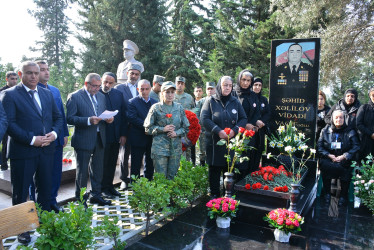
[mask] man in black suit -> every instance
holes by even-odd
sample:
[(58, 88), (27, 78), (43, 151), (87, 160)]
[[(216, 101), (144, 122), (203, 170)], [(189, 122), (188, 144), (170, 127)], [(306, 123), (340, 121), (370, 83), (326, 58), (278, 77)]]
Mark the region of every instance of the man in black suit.
[[(11, 169), (12, 195), (12, 203), (15, 205), (26, 202), (30, 185), (34, 179), (36, 190), (37, 201), (43, 210), (50, 211), (51, 184), (51, 172), (53, 165), (55, 142), (62, 126), (62, 116), (55, 103), (52, 93), (48, 90), (39, 87), (38, 84), (40, 70), (38, 65), (34, 62), (29, 61), (22, 64), (21, 69), (18, 73), (22, 81), (17, 85), (1, 93), (0, 99), (8, 117), (8, 133), (10, 138), (9, 145), (9, 154)], [(30, 235), (27, 233), (19, 235), (18, 240), (22, 243), (26, 243), (30, 242)]]
[(116, 74), (109, 72), (105, 72), (102, 77), (102, 85), (100, 91), (105, 97), (107, 110), (112, 111), (118, 110), (118, 114), (114, 118), (114, 122), (110, 124), (107, 124), (106, 133), (106, 144), (104, 154), (104, 167), (103, 178), (101, 184), (102, 194), (109, 198), (113, 198), (113, 196), (121, 196), (121, 194), (114, 188), (113, 183), (116, 168), (120, 145), (123, 146), (125, 145), (127, 133), (127, 127), (126, 108), (123, 97), (121, 92), (113, 88), (116, 82)]
[(7, 119), (7, 117), (5, 111), (1, 102), (0, 103), (0, 140), (2, 139), (7, 129), (8, 124)]
[[(128, 70), (127, 75), (128, 78), (126, 83), (119, 84), (114, 88), (121, 92), (125, 101), (126, 106), (128, 106), (129, 100), (139, 95), (137, 88), (137, 84), (141, 76), (141, 72), (143, 71), (142, 67), (138, 64), (131, 64)], [(128, 177), (129, 171), (128, 163), (129, 157), (131, 151), (129, 143), (126, 143), (124, 147), (121, 147), (120, 153), (121, 169), (121, 177), (120, 177), (122, 181), (121, 185), (121, 189), (125, 189), (130, 181)]]
[[(1, 170), (7, 170), (8, 168), (7, 160), (8, 162), (7, 153), (7, 146), (8, 136), (6, 132), (5, 133), (2, 140), (2, 145), (1, 160), (0, 162), (1, 166)], [(15, 72), (11, 71), (7, 71), (9, 72), (6, 72), (6, 85), (1, 88), (0, 89), (0, 93), (16, 85), (18, 80), (18, 76)]]
[[(88, 171), (90, 177), (92, 190), (90, 194), (91, 195), (90, 202), (102, 205), (110, 205), (112, 201), (103, 199), (101, 195), (101, 184), (103, 173), (103, 169), (104, 147), (106, 143), (106, 123), (111, 123), (114, 119), (113, 117), (104, 121), (100, 116), (106, 110), (106, 103), (105, 96), (99, 92), (101, 84), (101, 77), (95, 73), (89, 73), (85, 79), (85, 86), (81, 89), (73, 93), (69, 94), (67, 102), (67, 123), (76, 126), (72, 137), (71, 144), (75, 151), (75, 155), (77, 163), (76, 176), (76, 186), (75, 197), (79, 199), (81, 187), (87, 187), (88, 175)], [(85, 199), (88, 199), (86, 194)]]
[(146, 135), (144, 126), (143, 126), (145, 118), (146, 118), (150, 108), (154, 104), (158, 101), (149, 97), (151, 86), (149, 80), (139, 80), (138, 86), (139, 96), (136, 97), (129, 100), (128, 111), (128, 116), (130, 125), (129, 134), (129, 142), (131, 146), (131, 175), (140, 176), (140, 169), (142, 164), (142, 160), (145, 153), (145, 177), (152, 181), (154, 171), (153, 162), (151, 158), (152, 136), (150, 135)]

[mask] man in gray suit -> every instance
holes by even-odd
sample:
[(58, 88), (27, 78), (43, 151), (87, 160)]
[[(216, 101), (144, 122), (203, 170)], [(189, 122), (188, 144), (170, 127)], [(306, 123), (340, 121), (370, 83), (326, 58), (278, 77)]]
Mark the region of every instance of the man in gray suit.
[[(137, 88), (137, 83), (141, 77), (142, 67), (138, 64), (130, 64), (127, 74), (127, 82), (118, 85), (114, 88), (118, 90), (123, 94), (126, 106), (126, 110), (129, 103), (129, 100), (139, 95)], [(128, 177), (129, 171), (128, 163), (129, 157), (131, 150), (130, 143), (126, 142), (125, 146), (121, 147), (119, 155), (120, 155), (121, 169), (121, 175), (120, 177), (122, 181), (120, 189), (122, 190), (126, 189), (130, 181)], [(128, 128), (130, 129), (130, 125)]]
[(76, 190), (75, 192), (76, 198), (79, 198), (81, 188), (87, 187), (88, 173), (89, 173), (92, 188), (90, 202), (102, 205), (110, 205), (112, 201), (103, 199), (101, 195), (101, 184), (103, 173), (103, 168), (104, 146), (106, 142), (106, 123), (112, 123), (114, 118), (103, 120), (98, 116), (106, 110), (106, 103), (105, 96), (99, 92), (101, 84), (101, 77), (95, 73), (89, 73), (85, 79), (85, 86), (81, 89), (69, 95), (67, 102), (67, 123), (75, 126), (75, 130), (70, 144), (74, 147), (77, 164), (76, 179)]

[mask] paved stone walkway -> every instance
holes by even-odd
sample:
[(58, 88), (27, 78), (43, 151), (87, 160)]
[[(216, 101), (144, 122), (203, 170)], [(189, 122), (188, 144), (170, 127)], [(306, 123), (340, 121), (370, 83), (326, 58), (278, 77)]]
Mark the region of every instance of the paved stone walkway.
[[(92, 222), (92, 226), (95, 227), (102, 220), (105, 215), (112, 216), (117, 216), (119, 220), (118, 225), (121, 229), (120, 239), (124, 241), (139, 233), (145, 229), (145, 223), (146, 217), (144, 214), (137, 211), (131, 208), (128, 203), (128, 198), (132, 193), (132, 191), (121, 191), (117, 190), (122, 193), (122, 197), (117, 197), (112, 200), (112, 206), (100, 206), (96, 204), (92, 205), (88, 203), (92, 208), (94, 213)], [(113, 242), (103, 237), (98, 237), (94, 239), (98, 242), (94, 245), (93, 249), (111, 249)], [(21, 245), (17, 240), (17, 236), (13, 236), (3, 240), (4, 248), (13, 250), (17, 248), (17, 246)], [(29, 246), (33, 246), (39, 234), (35, 231), (31, 233), (32, 237), (32, 240)], [(161, 216), (156, 219), (153, 217), (151, 221), (151, 226), (165, 217)]]

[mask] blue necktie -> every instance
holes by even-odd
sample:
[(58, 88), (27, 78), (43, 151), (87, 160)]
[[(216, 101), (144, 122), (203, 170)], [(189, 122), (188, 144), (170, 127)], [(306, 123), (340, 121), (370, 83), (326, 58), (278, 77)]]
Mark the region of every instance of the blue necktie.
[(29, 92), (31, 96), (33, 102), (40, 116), (42, 116), (42, 112), (41, 108), (36, 100), (34, 95), (36, 91), (37, 90), (30, 90)]
[(94, 105), (95, 113), (97, 117), (98, 111), (98, 104), (95, 100), (94, 96), (92, 95), (90, 95), (92, 101)]

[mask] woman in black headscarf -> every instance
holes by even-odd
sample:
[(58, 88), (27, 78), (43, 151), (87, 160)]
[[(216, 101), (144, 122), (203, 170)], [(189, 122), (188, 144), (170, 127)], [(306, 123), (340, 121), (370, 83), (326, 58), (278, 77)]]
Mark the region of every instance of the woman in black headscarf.
[(344, 111), (340, 110), (335, 110), (332, 114), (332, 120), (329, 125), (322, 129), (320, 137), (318, 141), (318, 150), (321, 157), (320, 162), (320, 169), (324, 188), (326, 192), (326, 202), (329, 203), (331, 198), (331, 179), (340, 178), (341, 182), (341, 190), (339, 202), (339, 206), (346, 204), (349, 185), (351, 178), (352, 169), (350, 168), (352, 159), (358, 151), (360, 147), (356, 131), (346, 125)]
[(267, 134), (269, 129), (268, 124), (271, 114), (270, 109), (267, 98), (262, 95), (262, 85), (263, 83), (261, 78), (255, 78), (253, 84), (252, 89), (255, 94), (257, 98), (257, 107), (259, 107), (260, 112), (260, 116), (256, 122), (256, 127), (258, 127), (258, 133), (256, 133), (254, 137), (255, 145), (256, 150), (254, 152), (254, 156), (253, 160), (254, 162), (254, 166), (259, 166), (260, 161), (262, 153), (265, 148), (265, 134)]
[(331, 116), (333, 111), (337, 110), (341, 110), (345, 112), (345, 121), (346, 125), (352, 128), (356, 129), (356, 117), (358, 110), (360, 106), (360, 102), (358, 99), (358, 93), (354, 88), (350, 88), (346, 90), (344, 94), (344, 98), (340, 99), (335, 105), (333, 105), (328, 113), (325, 117), (325, 121), (327, 125), (331, 123)]
[[(221, 139), (225, 139), (234, 137), (238, 133), (239, 127), (244, 127), (246, 123), (246, 115), (239, 101), (231, 95), (233, 82), (231, 77), (227, 76), (223, 76), (219, 81), (216, 88), (216, 94), (207, 98), (201, 111), (200, 120), (206, 131), (206, 161), (209, 166), (209, 181), (211, 193), (211, 196), (216, 197), (220, 196), (220, 182), (221, 172), (226, 172), (228, 168), (225, 156), (227, 152), (226, 146), (220, 146), (216, 143)], [(227, 135), (224, 130), (226, 128), (230, 128), (231, 132)]]
[(360, 161), (364, 158), (371, 153), (374, 157), (374, 87), (368, 91), (369, 96), (369, 100), (368, 104), (365, 104), (360, 107), (357, 113), (356, 123), (359, 136), (361, 143), (360, 157)]

